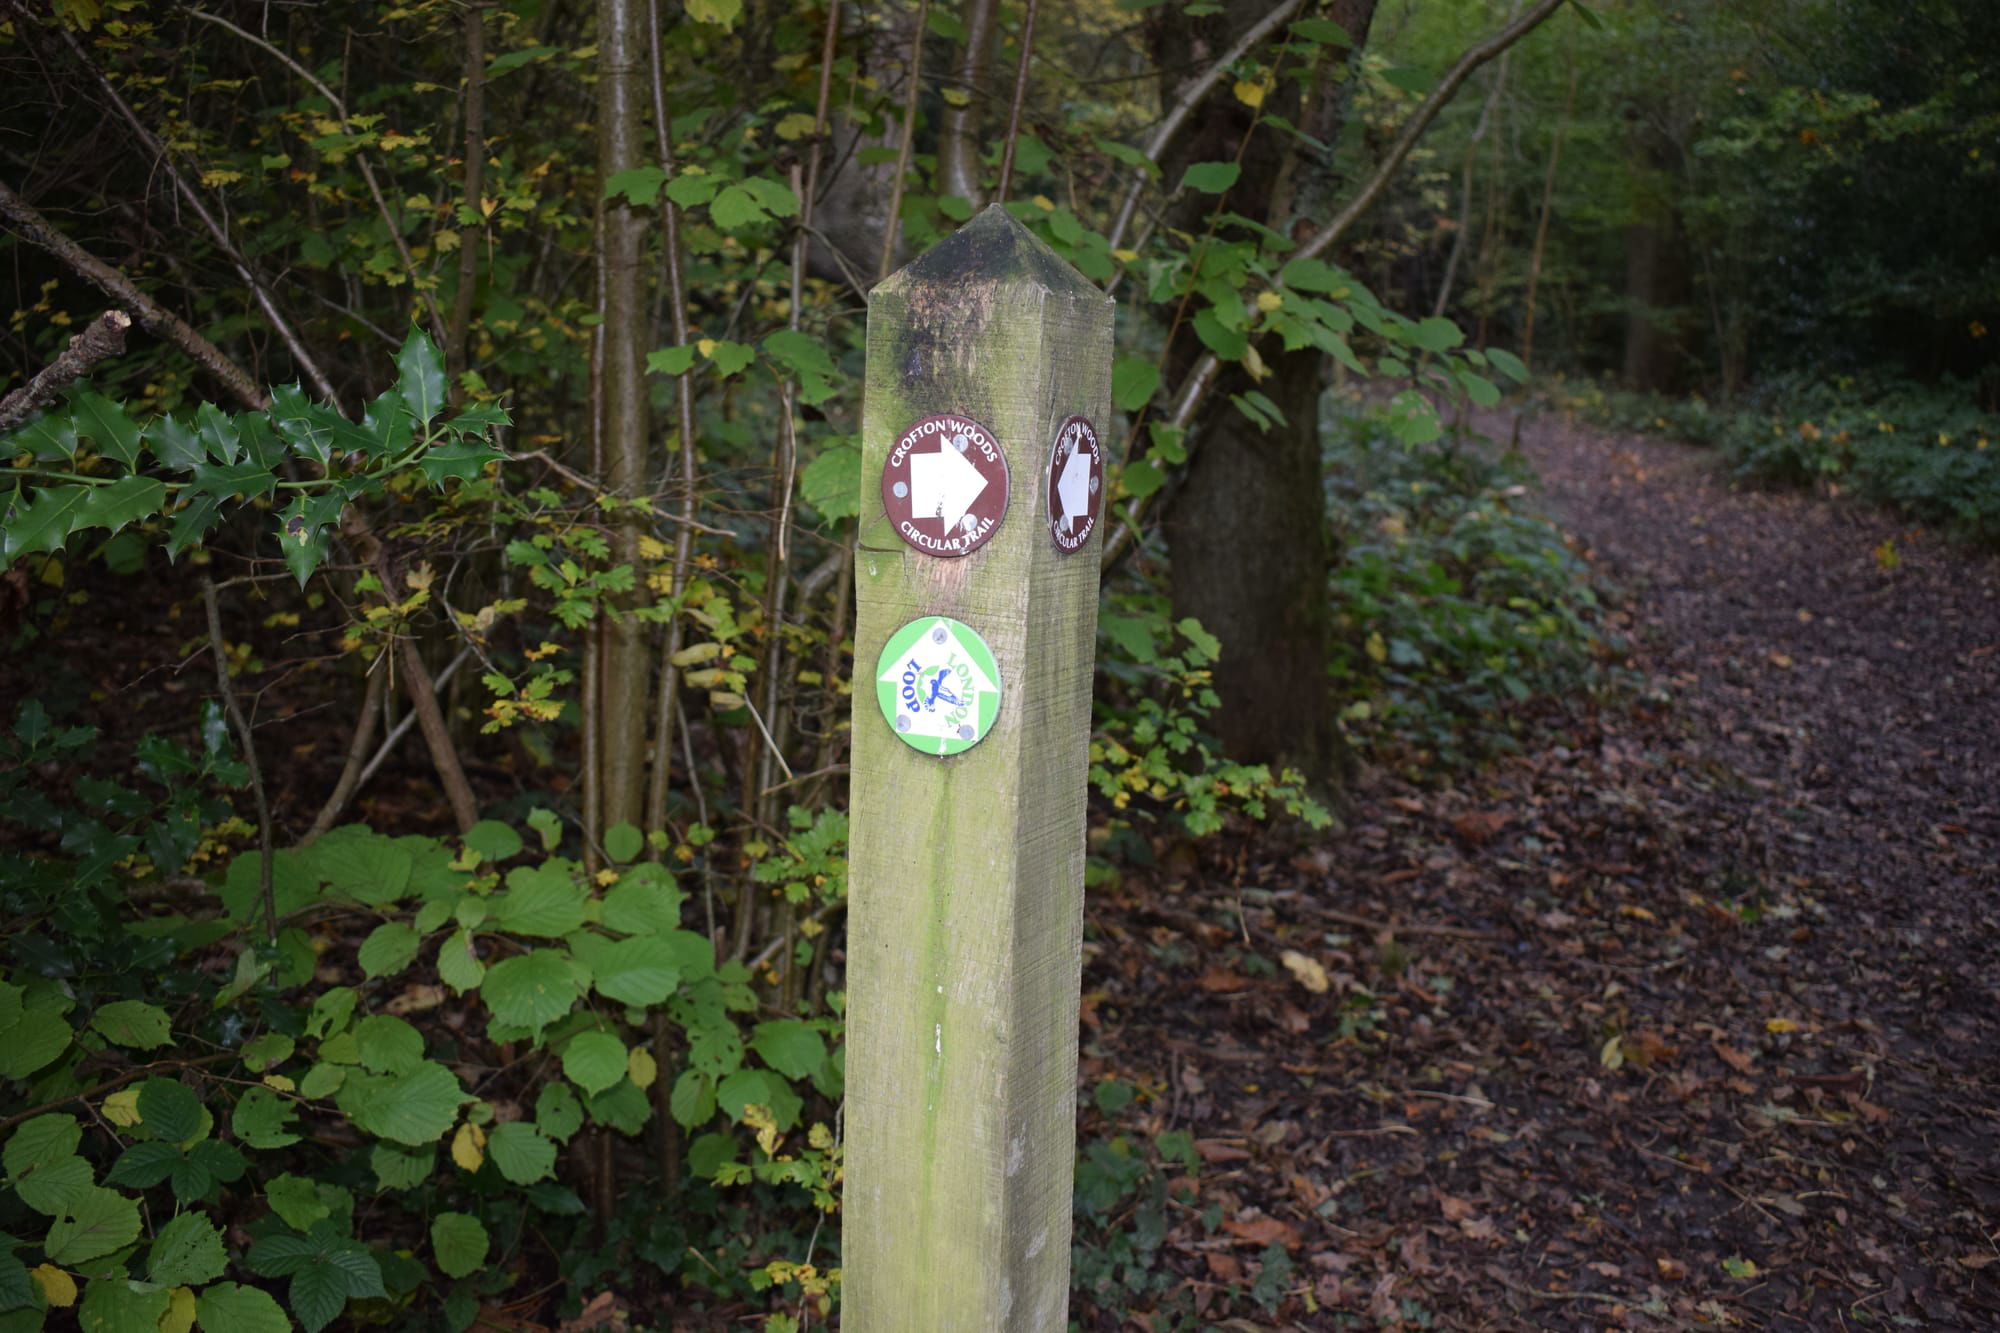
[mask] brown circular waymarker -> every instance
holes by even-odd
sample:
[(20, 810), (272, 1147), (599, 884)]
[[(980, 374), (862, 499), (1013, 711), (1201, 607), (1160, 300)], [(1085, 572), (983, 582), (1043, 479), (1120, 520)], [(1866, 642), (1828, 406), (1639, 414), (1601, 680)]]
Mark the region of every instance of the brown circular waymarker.
[(929, 555), (952, 558), (967, 555), (990, 539), (1005, 513), (1010, 492), (1006, 460), (993, 434), (967, 415), (939, 414), (920, 419), (897, 440), (884, 463), (881, 486), (885, 509), (898, 534), (910, 547)]
[(1102, 450), (1091, 421), (1079, 415), (1067, 418), (1058, 429), (1048, 470), (1047, 503), (1050, 536), (1059, 550), (1073, 554), (1088, 542), (1101, 509), (1104, 478)]

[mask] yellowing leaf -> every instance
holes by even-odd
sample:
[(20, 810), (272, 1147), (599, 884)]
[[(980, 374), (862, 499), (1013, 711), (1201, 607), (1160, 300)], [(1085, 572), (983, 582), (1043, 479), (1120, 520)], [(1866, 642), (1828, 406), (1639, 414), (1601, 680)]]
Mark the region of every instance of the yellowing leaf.
[(1655, 913), (1639, 905), (1627, 904), (1620, 907), (1621, 914), (1631, 918), (1643, 921), (1652, 921), (1656, 919)]
[(450, 1151), (454, 1163), (468, 1171), (477, 1171), (484, 1160), (484, 1152), (487, 1136), (482, 1128), (469, 1122), (460, 1125), (453, 1138)]
[(1378, 632), (1371, 632), (1365, 644), (1365, 650), (1370, 659), (1378, 663), (1386, 663), (1388, 652), (1386, 643), (1382, 635)]
[(1265, 291), (1258, 294), (1256, 301), (1258, 309), (1267, 314), (1279, 310), (1284, 304), (1282, 294), (1270, 291)]
[(1038, 194), (1032, 198), (1032, 202), (1039, 208), (1045, 211), (1052, 212), (1056, 207), (1055, 202), (1044, 195)]
[(192, 1290), (184, 1285), (171, 1288), (169, 1308), (159, 1318), (157, 1326), (160, 1333), (188, 1333), (193, 1327), (197, 1310), (196, 1298)]
[(627, 1075), (633, 1085), (642, 1090), (649, 1088), (658, 1078), (658, 1062), (646, 1049), (635, 1047), (629, 1051)]
[(788, 140), (796, 140), (812, 135), (817, 122), (812, 114), (796, 112), (782, 117), (773, 129), (780, 139)]
[(949, 105), (956, 107), (963, 107), (969, 105), (971, 101), (971, 95), (962, 89), (948, 88), (942, 91), (941, 96)]
[(127, 1089), (108, 1095), (101, 1104), (101, 1109), (108, 1120), (121, 1127), (130, 1127), (139, 1124), (141, 1118), (137, 1109), (138, 1091), (134, 1089)]
[(639, 552), (643, 559), (656, 560), (663, 558), (667, 553), (668, 548), (664, 543), (649, 535), (643, 535), (639, 537), (638, 544)]
[(1122, 263), (1130, 264), (1139, 258), (1138, 252), (1128, 248), (1121, 248), (1111, 252), (1113, 258)]
[(264, 1074), (262, 1081), (264, 1085), (278, 1092), (289, 1093), (296, 1090), (296, 1083), (290, 1077), (275, 1073)]
[(1610, 1070), (1616, 1070), (1622, 1067), (1625, 1062), (1622, 1038), (1618, 1035), (1613, 1035), (1603, 1045), (1600, 1050), (1600, 1062), (1603, 1067)]
[(1325, 969), (1316, 959), (1297, 951), (1287, 950), (1281, 954), (1280, 961), (1299, 983), (1314, 994), (1325, 994), (1330, 988), (1330, 981)]
[(1244, 80), (1239, 80), (1234, 83), (1233, 91), (1236, 98), (1245, 105), (1254, 108), (1260, 107), (1268, 90), (1266, 85), (1261, 81), (1255, 82)]
[(1732, 1256), (1722, 1262), (1724, 1270), (1731, 1277), (1748, 1279), (1757, 1277), (1760, 1272), (1758, 1265), (1753, 1261), (1737, 1256)]
[(709, 338), (702, 338), (697, 341), (696, 346), (699, 353), (704, 357), (712, 359), (717, 345), (716, 340)]
[(1800, 1026), (1797, 1022), (1786, 1018), (1776, 1017), (1767, 1020), (1765, 1027), (1768, 1032), (1775, 1034), (1784, 1034), (1798, 1030)]
[(79, 1294), (75, 1280), (70, 1274), (50, 1263), (46, 1262), (29, 1271), (31, 1276), (40, 1288), (45, 1301), (50, 1306), (66, 1308), (74, 1305)]

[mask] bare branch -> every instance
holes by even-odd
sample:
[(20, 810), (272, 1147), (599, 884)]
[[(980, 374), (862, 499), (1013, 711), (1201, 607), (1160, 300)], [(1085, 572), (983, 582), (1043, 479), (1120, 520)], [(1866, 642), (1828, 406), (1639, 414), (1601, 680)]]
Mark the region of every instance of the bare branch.
[(1003, 157), (996, 199), (1004, 204), (1009, 194), (1021, 117), (1028, 85), (1034, 33), (1038, 9), (1038, 0), (1025, 0), (1022, 28), (1018, 39), (1020, 48), (1015, 83), (1010, 104)]
[(0, 216), (27, 241), (49, 252), (118, 303), (132, 311), (140, 327), (180, 348), (184, 353), (223, 384), (231, 396), (253, 411), (268, 406), (269, 398), (244, 369), (195, 330), (152, 300), (120, 271), (93, 256), (50, 224), (43, 216), (4, 183), (0, 181)]
[(8, 431), (35, 413), (53, 404), (68, 386), (89, 374), (98, 363), (124, 352), (125, 333), (132, 321), (122, 310), (105, 311), (81, 332), (73, 337), (63, 352), (32, 379), (0, 400), (0, 432)]
[[(1298, 11), (1303, 0), (1282, 0), (1273, 10), (1244, 32), (1237, 42), (1186, 86), (1140, 151), (1156, 166), (1169, 143), (1184, 125), (1191, 114), (1240, 59)], [(1148, 179), (1148, 172), (1136, 169), (1108, 238), (1108, 249), (1120, 249)]]
[(920, 0), (912, 37), (908, 62), (906, 100), (897, 161), (876, 278), (878, 282), (889, 275), (900, 230), (900, 211), (914, 138), (914, 123), (921, 85), (922, 51), (931, 0)]

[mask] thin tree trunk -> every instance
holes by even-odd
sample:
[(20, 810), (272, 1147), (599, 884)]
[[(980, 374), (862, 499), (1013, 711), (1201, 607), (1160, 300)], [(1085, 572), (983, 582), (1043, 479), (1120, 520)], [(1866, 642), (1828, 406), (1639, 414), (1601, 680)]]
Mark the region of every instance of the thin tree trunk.
[[(485, 148), (483, 136), (484, 96), (484, 4), (473, 4), (466, 11), (466, 79), (463, 186), (466, 207), (476, 214), (481, 212)], [(460, 377), (469, 364), (469, 348), (474, 298), (479, 274), (478, 253), (485, 233), (483, 216), (477, 222), (461, 219), (458, 286), (449, 327), (449, 342), (445, 348), (454, 402), (461, 398)]]
[(997, 0), (965, 0), (959, 15), (966, 34), (953, 70), (953, 90), (964, 95), (964, 104), (954, 104), (949, 98), (941, 119), (937, 152), (939, 193), (963, 199), (976, 211), (984, 202), (979, 173), (980, 125), (1000, 6)]
[(1561, 154), (1573, 111), (1578, 82), (1578, 70), (1572, 58), (1568, 88), (1562, 119), (1558, 123), (1552, 142), (1546, 171), (1538, 221), (1531, 253), (1524, 300), (1524, 322), (1521, 357), (1524, 364), (1532, 366), (1538, 291)]
[[(648, 223), (641, 211), (621, 196), (599, 202), (597, 267), (600, 322), (595, 332), (597, 445), (603, 460), (602, 480), (607, 493), (626, 501), (646, 494), (650, 486), (649, 407), (644, 364), (647, 317), (643, 256)], [(589, 839), (600, 840), (608, 827), (642, 821), (651, 648), (642, 623), (621, 604), (602, 606), (598, 620), (597, 768), (589, 775), (600, 788), (596, 826), (586, 830)], [(600, 182), (642, 165), (646, 91), (644, 0), (598, 0), (598, 165)], [(644, 521), (638, 509), (617, 510), (611, 535), (612, 563), (638, 566)]]

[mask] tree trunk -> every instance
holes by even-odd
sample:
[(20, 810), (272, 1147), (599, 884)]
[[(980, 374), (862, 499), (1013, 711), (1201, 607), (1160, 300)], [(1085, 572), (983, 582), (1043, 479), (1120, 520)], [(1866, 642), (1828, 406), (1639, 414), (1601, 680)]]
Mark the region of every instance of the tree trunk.
[[(1221, 703), (1210, 722), (1226, 754), (1241, 761), (1291, 765), (1322, 787), (1337, 781), (1346, 760), (1326, 670), (1332, 616), (1327, 593), (1329, 562), (1318, 410), (1327, 358), (1310, 348), (1271, 358), (1271, 377), (1254, 387), (1239, 370), (1229, 373), (1243, 382), (1222, 384), (1183, 488), (1163, 518), (1171, 556), (1171, 593), (1176, 614), (1196, 617), (1223, 644), (1214, 679)], [(1227, 402), (1227, 393), (1257, 387), (1283, 410), (1285, 423), (1262, 431)]]
[[(1190, 472), (1162, 520), (1172, 558), (1171, 590), (1175, 616), (1197, 618), (1223, 645), (1215, 676), (1219, 703), (1210, 723), (1226, 754), (1241, 761), (1290, 764), (1321, 788), (1337, 785), (1347, 759), (1326, 676), (1332, 615), (1326, 598), (1329, 563), (1319, 425), (1327, 359), (1315, 350), (1266, 355), (1271, 375), (1255, 384), (1240, 369), (1227, 372), (1208, 412), (1195, 423)], [(1202, 123), (1163, 164), (1167, 180), (1177, 179), (1188, 162), (1241, 157), (1244, 182), (1274, 182), (1262, 195), (1248, 187), (1225, 206), (1283, 231), (1322, 218), (1337, 187), (1330, 151), (1338, 145), (1349, 104), (1354, 64), (1366, 41), (1378, 0), (1341, 0), (1332, 13), (1354, 40), (1352, 52), (1330, 56), (1301, 122), (1329, 151), (1316, 154), (1266, 128), (1253, 131), (1250, 111), (1234, 99), (1219, 98), (1204, 111)], [(1228, 47), (1226, 33), (1242, 31), (1260, 17), (1263, 6), (1238, 0), (1206, 29), (1177, 17), (1155, 33), (1161, 69), (1186, 68)], [(1229, 395), (1253, 388), (1273, 399), (1285, 422), (1262, 431), (1228, 402)], [(1174, 225), (1200, 232), (1199, 215), (1174, 218)], [(1200, 351), (1183, 332), (1186, 356)]]
[[(646, 217), (627, 201), (605, 199), (600, 205), (597, 266), (599, 326), (596, 331), (594, 416), (603, 485), (613, 495), (632, 498), (650, 491), (649, 410), (644, 364), (649, 317), (644, 252), (649, 226)], [(597, 786), (601, 799), (589, 803), (602, 825), (587, 831), (594, 839), (618, 823), (640, 824), (642, 817), (651, 652), (643, 624), (606, 606), (598, 615), (597, 688), (594, 695), (597, 763), (586, 779)], [(601, 179), (645, 164), (644, 115), (648, 86), (643, 70), (647, 45), (643, 0), (598, 0), (598, 165)], [(639, 565), (640, 513), (620, 510), (612, 537), (612, 562)]]

